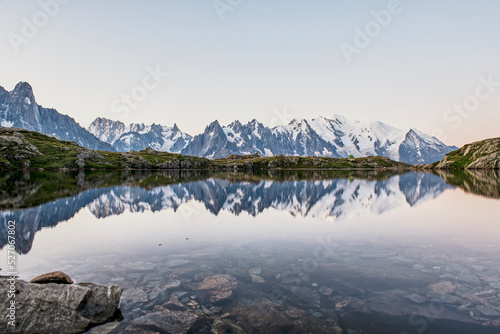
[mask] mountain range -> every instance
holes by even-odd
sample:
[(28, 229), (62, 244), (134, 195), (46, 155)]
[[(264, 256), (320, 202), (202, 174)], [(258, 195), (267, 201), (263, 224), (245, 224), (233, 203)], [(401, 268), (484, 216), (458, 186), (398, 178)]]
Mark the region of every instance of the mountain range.
[(87, 129), (83, 128), (73, 119), (68, 116), (59, 114), (56, 110), (43, 108), (36, 103), (31, 86), (27, 83), (21, 81), (11, 93), (0, 87), (0, 125), (37, 131), (61, 139), (74, 141), (81, 145), (92, 149), (125, 152), (132, 150), (139, 151), (149, 147), (156, 150), (215, 159), (225, 157), (231, 154), (243, 155), (257, 153), (262, 156), (284, 155), (297, 156), (320, 156), (338, 158), (373, 156), (377, 155), (412, 164), (426, 164), (438, 161), (458, 147), (446, 145), (438, 139), (425, 134), (415, 129), (399, 129), (380, 122), (362, 122), (339, 115), (309, 119), (292, 120), (288, 125), (281, 125), (270, 128), (255, 120), (243, 124), (236, 120), (227, 126), (221, 126), (218, 121), (214, 121), (205, 128), (204, 132), (193, 137), (181, 131), (175, 123), (173, 127), (157, 124), (148, 125), (135, 123), (130, 125), (100, 117), (93, 121)]
[(443, 158), (446, 154), (458, 148), (454, 146), (447, 146), (436, 138), (427, 135), (415, 129), (403, 130), (392, 127), (381, 122), (361, 122), (339, 115), (335, 115), (329, 118), (321, 117), (310, 120), (293, 120), (287, 125), (282, 125), (270, 128), (254, 119), (246, 124), (235, 121), (226, 126), (222, 126), (216, 120), (205, 128), (204, 132), (193, 137), (181, 131), (177, 125), (170, 127), (159, 125), (132, 124), (127, 126), (121, 122), (98, 117), (88, 128), (88, 131), (109, 144), (118, 151), (141, 150), (149, 146), (157, 150), (204, 157), (211, 159), (221, 158), (233, 154), (243, 155), (257, 153), (262, 156), (271, 156), (279, 154), (291, 156), (320, 156), (338, 158), (373, 156), (384, 156), (396, 161), (401, 161), (411, 164), (436, 162)]
[(98, 139), (69, 116), (61, 114), (54, 109), (45, 108), (37, 104), (33, 92), (32, 88), (27, 82), (20, 82), (15, 87), (13, 91), (9, 92), (0, 86), (0, 125), (4, 127), (14, 127), (39, 132), (63, 140), (75, 141), (80, 145), (88, 148), (97, 150), (114, 151), (113, 147), (107, 143)]

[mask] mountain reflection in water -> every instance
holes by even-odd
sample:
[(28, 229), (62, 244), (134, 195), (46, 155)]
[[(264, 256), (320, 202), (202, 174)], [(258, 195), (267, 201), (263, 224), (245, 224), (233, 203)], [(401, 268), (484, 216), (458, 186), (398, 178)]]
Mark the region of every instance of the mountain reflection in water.
[[(102, 284), (120, 284), (125, 289), (120, 306), (124, 319), (112, 333), (134, 332), (138, 322), (164, 313), (164, 308), (174, 307), (204, 315), (193, 327), (193, 332), (211, 332), (209, 327), (225, 318), (226, 325), (246, 324), (248, 332), (263, 333), (305, 332), (331, 333), (334, 325), (342, 326), (344, 333), (497, 333), (500, 325), (500, 277), (498, 208), (499, 185), (497, 171), (410, 173), (343, 171), (278, 171), (253, 174), (167, 171), (157, 173), (136, 171), (54, 172), (32, 172), (0, 173), (1, 257), (6, 259), (6, 228), (8, 220), (15, 220), (21, 279), (28, 279), (45, 272), (63, 270), (79, 283), (89, 281)], [(205, 298), (198, 288), (206, 278), (224, 274), (238, 282), (232, 298), (215, 304)], [(165, 322), (155, 324), (155, 330)]]
[[(75, 216), (83, 208), (87, 208), (97, 219), (130, 212), (160, 211), (170, 209), (176, 211), (182, 205), (191, 201), (201, 202), (209, 213), (217, 215), (222, 211), (228, 211), (237, 216), (243, 212), (256, 216), (270, 208), (289, 212), (292, 216), (313, 217), (319, 219), (336, 221), (365, 214), (381, 214), (396, 207), (413, 206), (423, 201), (435, 198), (447, 189), (452, 188), (441, 177), (426, 173), (408, 173), (401, 175), (394, 175), (381, 179), (339, 178), (320, 180), (288, 181), (257, 180), (245, 181), (237, 181), (211, 177), (204, 180), (189, 182), (189, 178), (180, 183), (162, 186), (156, 186), (149, 189), (129, 185), (88, 189), (70, 198), (63, 198), (30, 208), (18, 210), (7, 210), (0, 213), (3, 223), (10, 220), (21, 222), (17, 245), (20, 254), (26, 254), (31, 248), (35, 234), (43, 227), (52, 227)], [(44, 191), (36, 183), (27, 182), (28, 193)], [(6, 246), (6, 239), (0, 236), (0, 247)], [(2, 230), (7, 225), (2, 224)]]

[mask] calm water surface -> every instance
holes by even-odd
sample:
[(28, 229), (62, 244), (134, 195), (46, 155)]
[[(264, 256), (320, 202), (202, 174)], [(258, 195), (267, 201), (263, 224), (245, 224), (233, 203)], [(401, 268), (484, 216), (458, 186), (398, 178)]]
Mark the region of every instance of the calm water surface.
[[(209, 332), (217, 321), (227, 333), (332, 333), (338, 327), (346, 333), (500, 333), (500, 185), (498, 173), (491, 172), (447, 174), (413, 173), (402, 174), (347, 172), (290, 172), (254, 174), (99, 172), (89, 173), (25, 172), (1, 174), (2, 189), (0, 193), (0, 267), (6, 268), (6, 240), (7, 220), (17, 221), (18, 269), (22, 278), (27, 280), (46, 272), (62, 270), (78, 282), (88, 281), (105, 284), (120, 284), (125, 288), (120, 306), (124, 319), (103, 328), (94, 328), (91, 332), (121, 333), (147, 329), (160, 333), (167, 332), (160, 324), (143, 324), (146, 316), (166, 309), (197, 312), (200, 317), (191, 327), (192, 332)], [(198, 289), (203, 279), (218, 274), (230, 275), (238, 282), (230, 298), (214, 302)]]

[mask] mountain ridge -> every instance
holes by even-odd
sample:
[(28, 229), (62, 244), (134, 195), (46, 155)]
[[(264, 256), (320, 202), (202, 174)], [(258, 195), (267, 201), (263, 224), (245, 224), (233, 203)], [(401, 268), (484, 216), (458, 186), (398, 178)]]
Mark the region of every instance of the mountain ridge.
[(49, 108), (45, 108), (37, 104), (32, 88), (27, 82), (19, 82), (11, 92), (6, 91), (3, 87), (0, 87), (0, 125), (3, 127), (15, 127), (38, 132), (62, 140), (74, 141), (83, 146), (92, 149), (115, 151), (110, 145), (98, 139), (68, 115), (63, 115), (56, 110)]
[[(193, 136), (183, 133), (176, 125), (172, 128), (162, 126), (169, 131), (176, 130), (175, 134), (166, 138), (175, 149), (169, 152), (215, 159), (225, 157), (231, 154), (244, 155), (256, 153), (262, 156), (271, 156), (279, 154), (291, 156), (319, 156), (337, 158), (372, 156), (384, 156), (393, 160), (413, 164), (432, 163), (440, 160), (448, 153), (458, 148), (446, 145), (436, 138), (425, 134), (414, 128), (406, 130), (398, 129), (379, 121), (373, 122), (362, 122), (339, 115), (334, 115), (332, 119), (321, 117), (310, 119), (293, 120), (287, 125), (279, 125), (270, 129), (255, 119), (243, 125), (238, 119), (224, 127), (216, 120), (207, 125), (202, 133)], [(87, 130), (111, 145), (118, 151), (124, 151), (122, 138), (137, 137), (135, 130), (113, 134), (111, 129), (121, 122), (98, 117)], [(151, 141), (137, 142), (133, 146), (125, 145), (126, 148), (134, 147), (137, 151), (149, 147), (161, 150), (161, 145)], [(144, 128), (153, 127), (142, 124), (132, 123), (129, 128), (140, 127)], [(157, 133), (153, 138), (160, 138)], [(106, 127), (102, 124), (112, 124)]]
[(270, 128), (255, 119), (245, 124), (237, 120), (227, 125), (222, 125), (216, 120), (209, 124), (202, 133), (192, 136), (181, 131), (175, 122), (172, 127), (159, 124), (134, 123), (127, 125), (120, 121), (115, 121), (102, 117), (97, 118), (85, 129), (71, 117), (61, 114), (54, 109), (44, 108), (36, 103), (32, 88), (27, 82), (19, 82), (11, 93), (0, 87), (0, 125), (4, 127), (15, 127), (39, 132), (63, 140), (74, 141), (80, 145), (94, 150), (126, 152), (143, 150), (149, 148), (159, 151), (216, 159), (225, 157), (232, 154), (245, 155), (257, 153), (262, 156), (268, 157), (276, 155), (297, 156), (309, 156), (337, 158), (380, 156), (410, 164), (429, 164), (440, 160), (448, 153), (459, 148), (446, 145), (436, 138), (427, 135), (415, 129), (398, 129), (379, 121), (373, 122), (362, 122), (340, 115), (334, 115), (329, 118), (323, 116), (311, 119), (295, 119), (286, 125), (280, 125)]

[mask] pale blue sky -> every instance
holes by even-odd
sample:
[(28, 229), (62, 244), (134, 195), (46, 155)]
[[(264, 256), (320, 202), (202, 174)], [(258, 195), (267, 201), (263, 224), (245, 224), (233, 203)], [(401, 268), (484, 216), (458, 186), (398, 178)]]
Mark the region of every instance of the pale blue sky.
[[(437, 128), (442, 130), (439, 137), (449, 144), (461, 145), (467, 142), (500, 135), (500, 84), (467, 113), (446, 110), (474, 95), (482, 77), (500, 82), (500, 2), (492, 0), (467, 1), (463, 0), (400, 0), (400, 14), (391, 14), (391, 21), (370, 39), (370, 44), (348, 62), (341, 51), (340, 43), (354, 44), (355, 27), (362, 29), (376, 21), (370, 12), (386, 10), (392, 1), (317, 0), (240, 0), (222, 0), (218, 3), (237, 3), (220, 18), (211, 0), (182, 0), (118, 1), (74, 0), (60, 6), (58, 13), (44, 21), (35, 36), (23, 36), (24, 17), (30, 22), (44, 18), (42, 3), (55, 3), (57, 0), (1, 0), (0, 5), (0, 85), (11, 91), (18, 81), (27, 81), (33, 86), (38, 103), (70, 115), (85, 127), (98, 116), (130, 122), (158, 123), (168, 125), (175, 123), (183, 130), (192, 134), (200, 133), (208, 123), (217, 118), (224, 125), (236, 119), (245, 122), (255, 118), (267, 125), (284, 124), (292, 115), (298, 118), (312, 118), (320, 115), (341, 114), (364, 121), (379, 120), (400, 128), (415, 127), (431, 135)], [(143, 83), (148, 67), (161, 69), (170, 74), (135, 107), (124, 113), (121, 97)], [(25, 38), (15, 53), (12, 43), (12, 34)]]

